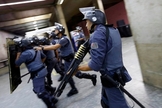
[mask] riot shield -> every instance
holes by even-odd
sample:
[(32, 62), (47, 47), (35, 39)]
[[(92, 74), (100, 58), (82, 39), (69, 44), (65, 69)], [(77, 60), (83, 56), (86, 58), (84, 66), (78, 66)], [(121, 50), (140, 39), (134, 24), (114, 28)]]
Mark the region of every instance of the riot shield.
[(8, 63), (9, 65), (8, 64), (9, 72), (10, 87), (10, 93), (12, 93), (18, 86), (22, 81), (21, 80), (20, 68), (18, 67), (16, 67), (15, 62), (15, 61), (17, 54), (17, 47), (14, 41), (10, 38), (6, 38), (7, 48)]

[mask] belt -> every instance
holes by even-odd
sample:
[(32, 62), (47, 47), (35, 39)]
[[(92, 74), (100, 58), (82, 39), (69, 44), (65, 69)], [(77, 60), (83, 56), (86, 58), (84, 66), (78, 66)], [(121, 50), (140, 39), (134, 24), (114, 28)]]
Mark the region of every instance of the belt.
[(40, 71), (45, 68), (43, 65), (42, 67), (34, 71), (30, 71), (31, 74), (30, 79), (32, 79), (36, 77), (39, 71)]
[(44, 66), (42, 66), (42, 67), (34, 71), (30, 71), (30, 76), (28, 82), (29, 84), (30, 79), (32, 79), (36, 77), (39, 71), (40, 71), (46, 67)]
[(45, 68), (45, 66), (43, 66), (38, 69), (34, 71), (30, 71), (30, 73), (36, 73)]

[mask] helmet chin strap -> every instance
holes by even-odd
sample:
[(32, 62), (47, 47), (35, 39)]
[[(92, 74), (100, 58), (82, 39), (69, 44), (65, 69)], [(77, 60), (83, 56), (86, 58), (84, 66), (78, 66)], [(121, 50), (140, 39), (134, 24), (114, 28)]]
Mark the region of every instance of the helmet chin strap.
[(90, 27), (92, 28), (88, 31), (91, 33), (95, 32), (94, 31), (95, 24), (94, 24)]

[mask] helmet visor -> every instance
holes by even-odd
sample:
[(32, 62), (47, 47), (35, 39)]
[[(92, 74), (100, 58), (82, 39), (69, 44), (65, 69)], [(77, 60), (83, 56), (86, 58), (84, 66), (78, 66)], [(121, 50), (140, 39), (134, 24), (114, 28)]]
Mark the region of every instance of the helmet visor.
[(84, 8), (79, 8), (80, 11), (84, 16), (83, 20), (88, 19), (95, 15), (95, 7), (88, 7)]

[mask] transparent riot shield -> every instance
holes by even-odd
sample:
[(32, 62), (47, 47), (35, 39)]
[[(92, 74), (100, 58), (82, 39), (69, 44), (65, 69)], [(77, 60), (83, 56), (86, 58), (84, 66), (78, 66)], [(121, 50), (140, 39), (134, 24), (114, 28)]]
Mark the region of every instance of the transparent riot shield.
[(22, 81), (21, 80), (20, 68), (18, 67), (16, 67), (15, 62), (15, 61), (17, 54), (17, 48), (15, 42), (10, 38), (6, 38), (7, 48), (8, 63), (9, 65), (8, 64), (9, 72), (10, 87), (10, 93), (12, 93), (18, 86)]

